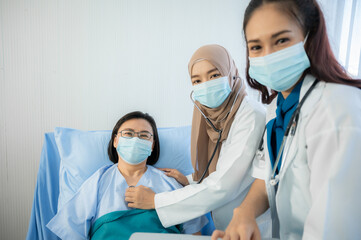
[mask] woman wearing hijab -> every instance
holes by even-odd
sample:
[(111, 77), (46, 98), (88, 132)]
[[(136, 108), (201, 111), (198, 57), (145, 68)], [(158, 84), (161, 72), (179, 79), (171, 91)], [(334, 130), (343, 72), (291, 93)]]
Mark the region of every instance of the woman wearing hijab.
[[(191, 157), (194, 169), (193, 176), (184, 176), (175, 169), (163, 169), (168, 175), (173, 177), (185, 187), (174, 191), (155, 194), (151, 189), (141, 186), (134, 188), (128, 188), (125, 197), (129, 207), (145, 209), (151, 209), (155, 208), (163, 226), (171, 226), (203, 215), (211, 211), (216, 229), (225, 229), (233, 214), (233, 209), (242, 202), (254, 180), (250, 175), (251, 164), (261, 138), (265, 121), (265, 112), (262, 106), (248, 97), (245, 91), (245, 84), (239, 76), (238, 70), (232, 58), (226, 49), (218, 45), (207, 45), (200, 48), (195, 52), (190, 60), (188, 68), (193, 88), (191, 96), (194, 106), (191, 137)], [(269, 213), (265, 213), (258, 220), (261, 231), (268, 236), (270, 223)]]

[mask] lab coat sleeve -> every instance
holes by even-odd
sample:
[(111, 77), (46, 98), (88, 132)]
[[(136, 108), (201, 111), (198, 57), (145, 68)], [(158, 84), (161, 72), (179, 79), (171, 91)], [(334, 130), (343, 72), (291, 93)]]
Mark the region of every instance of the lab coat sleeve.
[(259, 179), (265, 180), (266, 178), (265, 173), (266, 169), (265, 156), (264, 158), (265, 151), (263, 150), (256, 154), (252, 164), (252, 168), (251, 172), (253, 177)]
[[(201, 216), (183, 223), (182, 225), (183, 231), (182, 229), (182, 233), (187, 234), (193, 234), (201, 231), (204, 226), (209, 222), (206, 216), (202, 215), (204, 216)], [(171, 186), (172, 190), (183, 188), (184, 187), (173, 178), (165, 176), (163, 172), (162, 175), (162, 176), (167, 183)]]
[(361, 237), (361, 206), (360, 202), (361, 196), (361, 128), (356, 126), (352, 126), (336, 128), (326, 129), (319, 126), (317, 133), (307, 138), (306, 137), (308, 165), (311, 171), (310, 178), (311, 207), (305, 221), (303, 239), (353, 239)]
[(227, 144), (222, 145), (221, 153), (217, 164), (216, 171), (211, 174), (200, 184), (191, 184), (175, 191), (160, 193), (155, 195), (155, 207), (159, 217), (164, 227), (168, 227), (174, 225), (182, 223), (200, 216), (221, 206), (232, 200), (250, 185), (253, 180), (250, 176), (250, 172), (251, 164), (264, 128), (265, 120), (265, 116), (264, 109), (247, 102), (246, 97), (239, 109), (232, 125), (230, 133), (227, 140)]
[(192, 174), (190, 174), (186, 176), (187, 180), (188, 180), (189, 184), (196, 184), (197, 182), (193, 180), (193, 178)]
[(187, 234), (193, 234), (201, 231), (204, 226), (209, 222), (206, 216), (202, 216), (188, 221), (184, 223), (183, 224), (183, 229), (182, 233)]
[(98, 188), (98, 180), (100, 176), (100, 172), (98, 171), (87, 180), (83, 184), (74, 196), (65, 204), (51, 220), (46, 226), (55, 234), (62, 239), (88, 239), (88, 234), (92, 224), (92, 220), (96, 213)]

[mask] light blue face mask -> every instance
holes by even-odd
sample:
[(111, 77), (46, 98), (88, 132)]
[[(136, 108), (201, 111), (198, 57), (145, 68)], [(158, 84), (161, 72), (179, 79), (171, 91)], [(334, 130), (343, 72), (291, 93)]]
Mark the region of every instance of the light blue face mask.
[(304, 71), (310, 66), (310, 62), (308, 57), (305, 51), (303, 41), (294, 45), (281, 50), (271, 54), (261, 57), (249, 58), (250, 67), (249, 72), (250, 77), (254, 79), (261, 84), (279, 92), (284, 91), (289, 89), (296, 84), (299, 79)]
[(144, 161), (151, 155), (152, 149), (152, 142), (147, 140), (140, 139), (137, 137), (129, 138), (119, 137), (119, 139), (117, 147), (117, 151), (119, 155), (123, 160), (129, 164), (134, 165), (138, 164)]
[(212, 80), (193, 86), (193, 98), (203, 105), (208, 107), (211, 108), (216, 108), (220, 106), (225, 100), (229, 95), (231, 93), (231, 89), (228, 81), (228, 77), (226, 76), (213, 80)]

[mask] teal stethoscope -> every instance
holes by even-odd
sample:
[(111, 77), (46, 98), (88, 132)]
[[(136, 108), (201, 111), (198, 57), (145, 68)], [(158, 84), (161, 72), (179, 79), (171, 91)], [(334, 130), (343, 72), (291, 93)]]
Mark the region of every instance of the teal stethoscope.
[[(303, 104), (316, 85), (319, 81), (320, 80), (316, 79), (311, 86), (307, 91), (304, 96), (301, 100), (291, 118), (288, 125), (287, 126), (283, 139), (279, 150), (277, 156), (275, 163), (272, 169), (271, 180), (270, 178), (270, 183), (272, 186), (276, 186), (278, 184), (279, 180), (279, 176), (282, 169), (282, 165), (278, 174), (276, 176), (277, 167), (279, 163), (281, 156), (285, 146), (285, 144), (289, 135), (294, 136), (296, 131), (300, 113)], [(264, 135), (266, 131), (265, 127), (261, 141), (258, 148), (257, 154), (259, 157), (263, 155), (263, 141)]]
[[(220, 142), (222, 135), (222, 133), (223, 129), (217, 129), (212, 122), (202, 111), (195, 102), (192, 96), (193, 92), (193, 90), (190, 94), (190, 97), (194, 105), (199, 111), (203, 117), (204, 117), (207, 122), (213, 129), (215, 131), (219, 134), (214, 150), (200, 179), (197, 183), (198, 184), (202, 182), (205, 177), (206, 174), (213, 159)], [(242, 88), (242, 82), (241, 80), (241, 85), (233, 102), (230, 110), (223, 119), (218, 122), (220, 122), (226, 119), (231, 111), (232, 111), (234, 105)], [(233, 77), (233, 79), (240, 78), (238, 77)]]

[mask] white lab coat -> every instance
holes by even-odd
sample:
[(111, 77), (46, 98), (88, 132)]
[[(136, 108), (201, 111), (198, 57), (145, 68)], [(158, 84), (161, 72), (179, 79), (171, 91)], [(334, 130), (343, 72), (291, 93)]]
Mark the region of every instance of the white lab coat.
[[(201, 184), (191, 184), (181, 189), (170, 192), (164, 192), (155, 195), (155, 208), (162, 224), (166, 227), (181, 223), (212, 211), (212, 215), (216, 228), (223, 230), (227, 227), (233, 215), (233, 209), (240, 205), (247, 193), (254, 179), (251, 175), (251, 168), (255, 153), (263, 132), (265, 121), (265, 111), (263, 106), (246, 96), (240, 106), (236, 114), (228, 135), (227, 139), (223, 141), (215, 172), (211, 173)], [(270, 223), (271, 223), (269, 211), (257, 220), (265, 236), (270, 236), (271, 230)]]
[[(271, 167), (267, 143), (267, 132), (264, 137), (264, 157), (254, 160), (253, 176), (265, 180), (273, 220), (279, 220), (279, 230), (280, 238), (289, 240), (296, 239), (361, 239), (361, 233), (361, 91), (357, 88), (338, 84), (326, 83), (321, 81), (316, 86), (303, 105), (295, 136), (287, 140), (284, 150), (278, 188), (275, 195), (274, 187), (270, 185)], [(300, 94), (300, 100), (312, 84), (315, 78), (308, 74), (303, 83)], [(267, 115), (267, 122), (276, 117), (277, 99), (275, 99), (269, 107)]]

